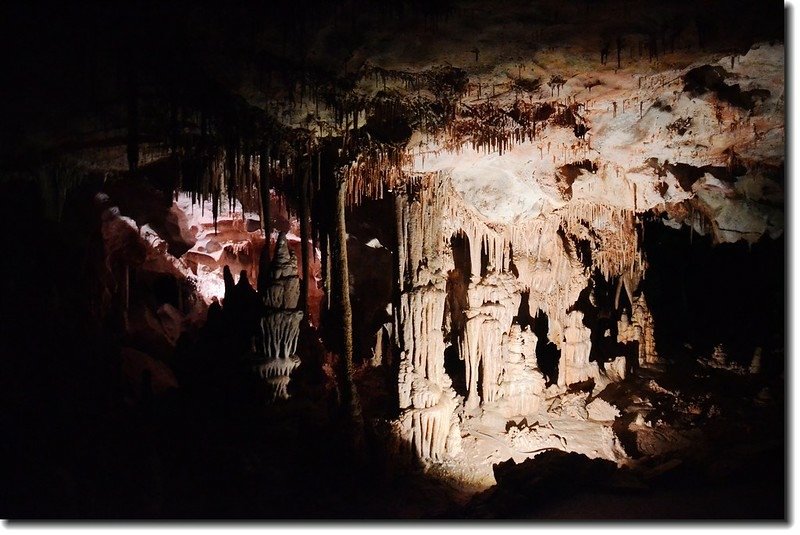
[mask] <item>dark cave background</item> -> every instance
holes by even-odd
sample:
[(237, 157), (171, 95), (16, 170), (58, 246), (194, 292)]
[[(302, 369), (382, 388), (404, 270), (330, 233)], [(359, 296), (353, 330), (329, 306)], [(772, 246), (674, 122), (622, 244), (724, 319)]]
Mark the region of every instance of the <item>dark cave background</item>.
[[(710, 354), (716, 345), (722, 343), (730, 359), (748, 366), (756, 347), (761, 347), (767, 355), (785, 348), (786, 278), (785, 234), (777, 239), (764, 236), (752, 246), (742, 242), (713, 245), (711, 235), (702, 236), (686, 227), (674, 230), (655, 219), (645, 223), (643, 243), (648, 265), (642, 287), (654, 318), (657, 348), (665, 354)], [(779, 359), (764, 358), (763, 365), (773, 367), (772, 371), (782, 370), (784, 364), (781, 354)]]

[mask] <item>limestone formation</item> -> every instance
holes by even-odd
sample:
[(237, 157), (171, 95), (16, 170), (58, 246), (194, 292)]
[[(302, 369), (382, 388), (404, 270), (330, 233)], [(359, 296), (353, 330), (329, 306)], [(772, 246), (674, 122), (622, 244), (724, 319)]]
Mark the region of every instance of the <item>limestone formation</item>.
[[(536, 336), (514, 320), (522, 313), (534, 316), (540, 310), (549, 318), (547, 337), (561, 352), (557, 381), (560, 388), (593, 378), (597, 389), (625, 378), (625, 358), (616, 354), (602, 369), (588, 358), (591, 352), (591, 330), (583, 324), (583, 313), (572, 309), (595, 270), (631, 295), (637, 291), (645, 263), (638, 245), (633, 210), (581, 201), (518, 224), (498, 224), (489, 220), (457, 192), (448, 173), (420, 174), (395, 193), (399, 304), (394, 310), (395, 343), (400, 350), (399, 396), (401, 413), (399, 431), (418, 457), (436, 460), (456, 452), (447, 445), (456, 442), (459, 408), (472, 418), (478, 409), (495, 410), (507, 417), (536, 415), (544, 395), (545, 379), (537, 365)], [(444, 368), (444, 350), (453, 343), (460, 359), (464, 361), (464, 398), (458, 397)], [(645, 302), (634, 299), (637, 324), (632, 330), (622, 327), (621, 340), (648, 340), (642, 333), (651, 326)], [(590, 245), (590, 257), (577, 246), (582, 240)], [(527, 311), (520, 307), (523, 293), (528, 294)], [(454, 236), (463, 244), (463, 250), (455, 251)]]
[(583, 313), (575, 311), (568, 314), (568, 323), (564, 331), (564, 339), (562, 349), (562, 358), (559, 364), (559, 374), (558, 385), (565, 386), (587, 380), (597, 375), (594, 371), (597, 367), (596, 363), (589, 363), (589, 356), (591, 351), (590, 330), (583, 325)]
[(620, 412), (617, 408), (601, 398), (596, 398), (586, 405), (589, 418), (596, 421), (611, 421), (620, 416)]
[(627, 368), (626, 357), (622, 356), (618, 356), (611, 360), (604, 363), (603, 368), (604, 375), (612, 382), (618, 382), (624, 380), (627, 374)]
[(289, 250), (285, 232), (279, 235), (275, 249), (275, 255), (269, 266), (269, 282), (264, 295), (264, 303), (268, 308), (281, 309), (296, 309), (300, 294), (299, 285), (298, 266), (297, 259), (293, 252)]
[(507, 417), (530, 415), (536, 414), (541, 403), (545, 386), (545, 378), (538, 369), (535, 352), (537, 340), (535, 335), (527, 328), (523, 330), (519, 325), (512, 325), (510, 332), (505, 340), (504, 347), (503, 370), (499, 382), (502, 413)]
[(644, 293), (642, 293), (634, 300), (633, 307), (633, 322), (641, 331), (641, 336), (639, 346), (639, 362), (640, 366), (647, 366), (657, 364), (659, 360), (656, 349), (653, 322), (653, 318), (647, 305)]
[[(500, 399), (500, 385), (503, 368), (503, 342), (511, 327), (513, 317), (519, 306), (520, 296), (515, 290), (513, 276), (492, 272), (476, 283), (469, 284), (468, 293), (469, 308), (464, 311), (467, 318), (463, 340), (460, 351), (466, 363), (468, 392), (466, 402), (467, 408), (476, 408), (480, 402), (495, 403)], [(480, 395), (478, 391), (478, 374), (483, 378)]]
[(436, 198), (412, 187), (408, 192), (396, 197), (396, 221), (399, 240), (397, 260), (400, 279), (397, 283), (401, 291), (399, 306), (393, 308), (395, 327), (395, 342), (400, 349), (398, 386), (401, 415), (399, 430), (402, 440), (410, 446), (415, 455), (424, 459), (440, 460), (460, 452), (460, 433), (456, 411), (461, 403), (444, 368), (445, 333), (446, 281), (445, 265), (436, 263), (445, 257), (441, 253), (441, 238), (439, 234), (440, 209), (430, 201)]
[(618, 323), (618, 333), (617, 338), (619, 343), (629, 343), (634, 342), (638, 344), (641, 343), (642, 337), (642, 327), (631, 323), (627, 313), (623, 312)]
[[(216, 509), (227, 514), (306, 513), (318, 504), (374, 517), (391, 511), (409, 517), (482, 488), (510, 503), (542, 507), (527, 518), (594, 514), (541, 494), (515, 497), (502, 483), (510, 466), (555, 449), (627, 464), (610, 482), (615, 495), (647, 487), (653, 501), (689, 481), (691, 498), (747, 471), (751, 452), (771, 462), (753, 464), (751, 473), (772, 481), (779, 422), (785, 354), (780, 297), (784, 292), (786, 154), (785, 13), (774, 2), (707, 0), (700, 2), (563, 1), (455, 2), (272, 2), (233, 11), (159, 6), (155, 16), (112, 16), (107, 8), (60, 18), (69, 26), (10, 43), (37, 43), (10, 54), (19, 91), (12, 91), (4, 146), (13, 157), (1, 180), (11, 229), (9, 258), (24, 261), (3, 286), (12, 316), (34, 320), (24, 329), (3, 321), (27, 377), (70, 371), (62, 386), (33, 389), (60, 400), (85, 391), (108, 401), (93, 421), (115, 421), (131, 412), (115, 401), (130, 401), (142, 442), (191, 444), (194, 426), (158, 426), (156, 395), (170, 393), (166, 406), (198, 413), (205, 435), (231, 442), (145, 462), (121, 450), (122, 469), (153, 465), (167, 491), (182, 489), (217, 452), (224, 485), (146, 510), (156, 516), (195, 510), (234, 490)], [(24, 460), (63, 489), (84, 488), (91, 492), (72, 501), (115, 514), (80, 471), (38, 465), (29, 454)], [(362, 499), (375, 483), (403, 480), (380, 471), (395, 462), (423, 467), (425, 483)], [(229, 412), (267, 433), (230, 433)], [(665, 478), (659, 477), (685, 447), (691, 462)], [(584, 473), (556, 484), (583, 493)], [(15, 24), (24, 34), (42, 17), (32, 12)], [(34, 499), (62, 496), (12, 484)], [(23, 387), (9, 391), (14, 402), (36, 398)], [(127, 345), (116, 359), (104, 357), (117, 341)], [(779, 503), (774, 492), (746, 502)], [(79, 397), (54, 416), (82, 408)], [(141, 496), (122, 492), (134, 512)], [(58, 354), (62, 338), (77, 360)], [(451, 493), (432, 478), (464, 486)], [(90, 380), (88, 391), (71, 383), (80, 376)], [(34, 442), (10, 431), (9, 438), (23, 445)], [(719, 492), (712, 501), (736, 510)], [(388, 504), (401, 494), (417, 503)], [(247, 407), (264, 396), (271, 407)]]
[(296, 257), (288, 248), (285, 233), (281, 233), (277, 242), (275, 255), (269, 267), (269, 284), (263, 295), (266, 308), (260, 323), (262, 344), (258, 361), (254, 366), (256, 372), (267, 381), (268, 389), (268, 399), (289, 399), (288, 386), (292, 372), (300, 365), (300, 359), (295, 353), (297, 346), (303, 312), (297, 309), (300, 291)]

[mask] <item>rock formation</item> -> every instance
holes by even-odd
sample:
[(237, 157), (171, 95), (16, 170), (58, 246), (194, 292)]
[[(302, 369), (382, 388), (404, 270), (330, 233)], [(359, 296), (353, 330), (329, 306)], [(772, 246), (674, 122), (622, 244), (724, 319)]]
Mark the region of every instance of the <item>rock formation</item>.
[(539, 409), (545, 386), (545, 378), (538, 369), (535, 352), (537, 340), (535, 335), (529, 330), (514, 324), (511, 328), (504, 345), (503, 368), (499, 383), (501, 403), (501, 412), (507, 417), (536, 414)]
[[(632, 210), (584, 202), (573, 203), (518, 225), (492, 221), (464, 200), (453, 184), (453, 177), (439, 172), (419, 175), (395, 194), (400, 305), (394, 308), (396, 342), (401, 351), (399, 381), (402, 433), (419, 457), (437, 460), (454, 453), (447, 439), (458, 436), (457, 408), (462, 407), (471, 415), (479, 408), (497, 410), (508, 416), (535, 416), (543, 396), (545, 380), (537, 365), (536, 336), (514, 320), (522, 313), (545, 312), (549, 319), (548, 337), (561, 351), (557, 382), (560, 388), (593, 378), (598, 388), (625, 377), (625, 358), (615, 354), (603, 369), (589, 359), (591, 351), (591, 330), (583, 324), (584, 313), (573, 308), (595, 270), (631, 295), (636, 290), (645, 264), (639, 248)], [(444, 368), (444, 350), (454, 343), (460, 359), (464, 361), (464, 400), (458, 397)], [(643, 333), (649, 321), (645, 302), (637, 300), (634, 309)], [(528, 310), (520, 310), (523, 292), (528, 294)], [(454, 236), (463, 244), (463, 251), (455, 251)], [(579, 247), (582, 241), (589, 245), (590, 253)], [(631, 334), (623, 328), (621, 341)]]
[(659, 363), (658, 355), (656, 350), (652, 315), (647, 305), (644, 292), (633, 301), (633, 324), (639, 329), (636, 331), (641, 333), (639, 340), (639, 362), (640, 366), (647, 366)]
[(592, 371), (598, 367), (589, 362), (589, 355), (591, 351), (590, 330), (583, 325), (583, 313), (575, 311), (568, 314), (568, 322), (564, 330), (564, 339), (562, 349), (562, 358), (559, 364), (559, 376), (558, 383), (561, 387), (584, 381), (598, 374)]
[(411, 445), (415, 454), (424, 459), (439, 460), (460, 450), (460, 435), (456, 410), (459, 404), (450, 378), (444, 370), (445, 337), (442, 328), (444, 324), (446, 295), (444, 273), (435, 264), (439, 235), (433, 231), (437, 220), (425, 198), (419, 198), (413, 190), (396, 198), (397, 229), (399, 238), (398, 255), (400, 279), (397, 283), (402, 291), (399, 306), (394, 308), (396, 325), (396, 342), (400, 350), (399, 397), (401, 413), (400, 419), (402, 439)]
[(303, 317), (303, 312), (297, 309), (300, 291), (296, 257), (288, 248), (285, 233), (281, 233), (278, 239), (275, 254), (270, 265), (269, 284), (263, 293), (266, 309), (260, 323), (261, 331), (261, 351), (257, 362), (254, 366), (256, 372), (267, 381), (270, 399), (287, 399), (289, 394), (287, 389), (291, 374), (300, 364), (300, 358), (295, 354), (300, 330), (300, 323)]

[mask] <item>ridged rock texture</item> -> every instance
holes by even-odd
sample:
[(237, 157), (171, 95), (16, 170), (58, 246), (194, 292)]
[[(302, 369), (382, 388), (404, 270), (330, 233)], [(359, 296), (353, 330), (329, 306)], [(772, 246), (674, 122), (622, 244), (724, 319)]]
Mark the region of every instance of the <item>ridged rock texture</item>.
[(268, 398), (273, 400), (289, 398), (288, 387), (291, 374), (300, 364), (300, 359), (295, 353), (300, 332), (300, 323), (303, 317), (303, 312), (297, 309), (300, 292), (296, 255), (289, 251), (285, 233), (281, 233), (277, 241), (275, 255), (270, 264), (269, 285), (263, 293), (266, 309), (261, 321), (262, 346), (261, 351), (262, 360), (255, 365), (256, 372), (266, 380), (269, 389)]
[[(625, 377), (625, 357), (613, 355), (602, 371), (597, 362), (590, 362), (591, 329), (584, 324), (584, 313), (573, 309), (582, 291), (590, 286), (593, 272), (616, 284), (634, 304), (635, 340), (641, 339), (642, 355), (652, 352), (652, 322), (643, 297), (635, 295), (646, 264), (638, 245), (634, 211), (587, 202), (573, 203), (542, 217), (507, 226), (489, 221), (455, 191), (450, 177), (445, 173), (421, 174), (395, 191), (399, 303), (394, 307), (396, 342), (401, 351), (399, 380), (400, 435), (420, 458), (438, 460), (457, 453), (461, 409), (471, 414), (480, 408), (497, 410), (508, 417), (535, 415), (544, 396), (545, 379), (537, 364), (536, 337), (528, 325), (521, 325), (519, 316), (543, 311), (549, 318), (548, 338), (561, 351), (556, 384), (559, 389), (590, 379), (602, 386)], [(444, 350), (454, 344), (459, 358), (464, 361), (464, 397), (458, 396), (444, 367)], [(591, 257), (582, 257), (576, 244), (583, 240), (591, 246)], [(526, 311), (521, 305), (523, 293), (528, 295)], [(623, 329), (621, 341), (632, 334)]]

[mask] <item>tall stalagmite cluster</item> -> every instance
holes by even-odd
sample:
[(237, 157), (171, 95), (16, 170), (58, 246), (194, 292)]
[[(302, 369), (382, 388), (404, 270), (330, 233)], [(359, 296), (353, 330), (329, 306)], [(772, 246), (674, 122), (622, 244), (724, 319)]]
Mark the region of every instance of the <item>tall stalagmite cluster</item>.
[[(399, 306), (395, 307), (396, 342), (401, 352), (399, 380), (401, 433), (419, 457), (436, 460), (458, 453), (460, 410), (494, 407), (511, 416), (535, 415), (545, 394), (545, 379), (537, 364), (535, 335), (518, 322), (523, 293), (527, 294), (528, 316), (542, 310), (550, 318), (548, 337), (561, 350), (556, 384), (559, 389), (591, 378), (602, 385), (625, 376), (624, 356), (615, 354), (606, 371), (590, 360), (592, 331), (584, 322), (584, 313), (573, 309), (580, 294), (591, 286), (592, 276), (596, 273), (631, 293), (637, 322), (646, 323), (648, 315), (643, 297), (632, 297), (637, 288), (631, 281), (641, 281), (644, 263), (631, 211), (584, 203), (569, 205), (544, 217), (518, 225), (491, 224), (455, 193), (446, 173), (431, 173), (409, 177), (404, 186), (395, 189)], [(465, 364), (465, 398), (457, 395), (444, 368), (445, 348), (456, 343), (459, 357)], [(645, 343), (644, 333), (638, 339), (643, 361), (655, 362), (654, 347)], [(589, 244), (591, 258), (580, 258), (578, 244), (583, 239)], [(463, 285), (452, 284), (453, 273), (466, 279)], [(455, 251), (454, 238), (464, 241), (464, 251)], [(460, 300), (453, 292), (464, 292)]]
[(459, 453), (461, 438), (456, 410), (459, 404), (450, 378), (444, 368), (445, 335), (443, 331), (446, 300), (446, 266), (442, 264), (440, 228), (441, 214), (437, 212), (436, 195), (426, 191), (425, 184), (418, 181), (410, 181), (404, 191), (395, 192), (395, 207), (398, 242), (399, 306), (395, 308), (396, 340), (400, 353), (399, 389), (401, 437), (413, 447), (413, 451), (422, 458), (436, 460)]

